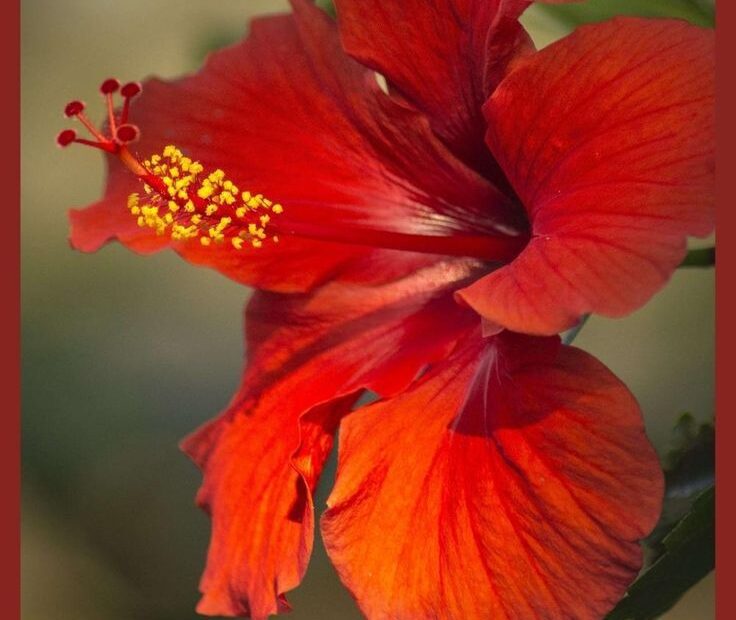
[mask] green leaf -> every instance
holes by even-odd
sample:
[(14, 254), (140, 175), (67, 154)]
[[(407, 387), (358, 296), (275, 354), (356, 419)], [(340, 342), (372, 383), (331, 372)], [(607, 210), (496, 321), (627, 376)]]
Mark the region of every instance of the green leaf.
[(318, 6), (334, 18), (336, 15), (336, 9), (332, 0), (316, 0), (316, 5)]
[(704, 423), (699, 426), (691, 413), (684, 413), (679, 418), (674, 428), (675, 436), (672, 447), (665, 458), (665, 468), (667, 472), (668, 487), (674, 484), (688, 476), (699, 475), (707, 473), (712, 475), (714, 471), (715, 431), (713, 423)]
[(690, 250), (683, 261), (678, 267), (710, 267), (715, 265), (715, 247), (710, 247), (708, 248), (703, 248)]
[(650, 563), (665, 551), (662, 545), (662, 540), (691, 509), (695, 498), (704, 490), (713, 484), (715, 472), (715, 432), (712, 423), (705, 423), (699, 426), (692, 414), (684, 413), (678, 420), (674, 428), (674, 436), (671, 448), (664, 458), (666, 490), (662, 513), (659, 523), (645, 542), (651, 551)]
[(584, 23), (599, 21), (621, 15), (633, 15), (645, 17), (667, 17), (684, 19), (698, 25), (712, 27), (714, 23), (714, 6), (712, 0), (618, 0), (614, 3), (609, 0), (589, 0), (581, 3), (562, 5), (539, 5), (540, 9), (571, 25), (578, 25)]
[(607, 617), (607, 620), (650, 620), (658, 617), (672, 607), (686, 591), (708, 574), (714, 568), (715, 552), (714, 523), (715, 511), (715, 490), (713, 485), (697, 497), (690, 511), (663, 540), (664, 552), (654, 564), (640, 576), (630, 588), (626, 596)]

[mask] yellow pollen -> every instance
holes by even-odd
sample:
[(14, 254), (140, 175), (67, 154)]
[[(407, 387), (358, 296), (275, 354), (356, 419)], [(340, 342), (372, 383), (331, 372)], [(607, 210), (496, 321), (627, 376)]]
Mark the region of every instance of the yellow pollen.
[(202, 187), (197, 191), (197, 195), (201, 198), (205, 199), (210, 197), (214, 193), (214, 189), (212, 185), (208, 183)]
[(127, 207), (139, 226), (153, 229), (158, 236), (169, 235), (172, 240), (183, 241), (198, 238), (201, 245), (205, 247), (226, 242), (237, 252), (247, 247), (262, 248), (264, 241), (270, 238), (274, 243), (278, 243), (278, 237), (267, 230), (273, 214), (277, 215), (283, 212), (283, 207), (260, 194), (240, 190), (225, 174), (220, 168), (206, 174), (202, 164), (187, 157), (174, 145), (167, 145), (161, 154), (155, 154), (143, 162), (143, 166), (150, 175), (143, 184), (145, 195), (134, 193), (128, 197)]

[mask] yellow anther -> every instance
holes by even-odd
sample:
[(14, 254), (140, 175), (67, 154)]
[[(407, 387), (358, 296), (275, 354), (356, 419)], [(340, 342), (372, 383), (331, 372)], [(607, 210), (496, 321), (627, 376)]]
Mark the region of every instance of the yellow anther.
[(231, 218), (227, 217), (223, 217), (215, 227), (214, 229), (218, 235), (219, 234), (222, 233), (225, 229), (231, 222)]
[(247, 245), (256, 248), (263, 247), (263, 241), (271, 237), (276, 244), (279, 238), (267, 231), (272, 218), (268, 212), (275, 214), (281, 213), (283, 208), (262, 195), (240, 190), (234, 182), (227, 178), (223, 170), (217, 169), (206, 175), (202, 164), (185, 156), (173, 145), (167, 145), (161, 154), (157, 154), (144, 161), (143, 165), (151, 176), (156, 177), (156, 182), (144, 183), (145, 194), (143, 199), (136, 193), (129, 196), (127, 204), (129, 210), (136, 219), (138, 226), (151, 228), (158, 236), (168, 234), (173, 240), (182, 241), (198, 238), (202, 246), (226, 242), (235, 250), (241, 250)]
[(210, 185), (206, 185), (201, 187), (197, 192), (197, 194), (200, 198), (205, 199), (209, 198), (214, 192), (214, 188)]
[(208, 233), (211, 238), (216, 241), (222, 241), (224, 240), (224, 236), (221, 231), (216, 228), (218, 227), (210, 227), (208, 231)]

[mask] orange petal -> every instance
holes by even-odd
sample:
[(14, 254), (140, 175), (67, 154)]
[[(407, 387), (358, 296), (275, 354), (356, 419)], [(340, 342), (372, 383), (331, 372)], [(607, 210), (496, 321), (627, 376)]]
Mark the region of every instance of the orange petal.
[(183, 447), (204, 471), (204, 481), (197, 500), (212, 515), (213, 529), (206, 570), (201, 582), (203, 597), (198, 609), (203, 614), (232, 616), (249, 614), (256, 619), (287, 608), (283, 594), (297, 585), (305, 572), (312, 545), (313, 529), (312, 492), (332, 444), (332, 437), (339, 419), (348, 411), (364, 387), (386, 395), (403, 389), (427, 363), (443, 358), (461, 335), (478, 324), (475, 313), (454, 303), (450, 290), (458, 279), (468, 278), (476, 265), (459, 261), (439, 264), (391, 285), (372, 287), (332, 283), (307, 296), (257, 292), (250, 302), (246, 317), (248, 361), (241, 389), (221, 418), (209, 423), (185, 441)]
[(367, 617), (374, 619), (494, 618), (599, 619), (617, 602), (641, 566), (639, 540), (653, 528), (661, 506), (662, 478), (656, 456), (645, 435), (638, 406), (624, 385), (596, 360), (578, 349), (558, 346), (558, 340), (513, 336), (506, 333), (484, 341), (477, 335), (408, 391), (350, 415), (342, 423), (337, 481), (321, 529), (330, 556)]
[(583, 314), (591, 312), (621, 317), (642, 305), (665, 284), (684, 256), (687, 235), (705, 236), (712, 230), (714, 214), (714, 31), (677, 21), (623, 18), (584, 27), (526, 60), (502, 82), (484, 108), (489, 125), (487, 141), (528, 212), (533, 239), (516, 260), (465, 289), (460, 295), (489, 321), (523, 333), (553, 334), (573, 326)]

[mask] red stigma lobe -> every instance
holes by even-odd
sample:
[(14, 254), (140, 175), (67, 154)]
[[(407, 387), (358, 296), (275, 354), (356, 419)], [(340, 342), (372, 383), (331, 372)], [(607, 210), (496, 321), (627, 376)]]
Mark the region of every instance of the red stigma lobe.
[[(107, 111), (107, 132), (102, 131), (91, 122), (84, 112), (86, 106), (82, 100), (74, 100), (67, 103), (64, 109), (64, 113), (67, 118), (75, 118), (85, 127), (93, 139), (79, 138), (73, 130), (69, 129), (62, 131), (57, 137), (57, 144), (63, 148), (73, 143), (94, 147), (109, 153), (119, 155), (122, 147), (136, 140), (141, 134), (135, 125), (128, 123), (130, 101), (143, 91), (140, 84), (136, 82), (130, 82), (121, 87), (118, 79), (110, 78), (101, 83), (99, 90), (105, 100)], [(119, 91), (123, 99), (123, 104), (120, 114), (116, 116), (113, 95)]]

